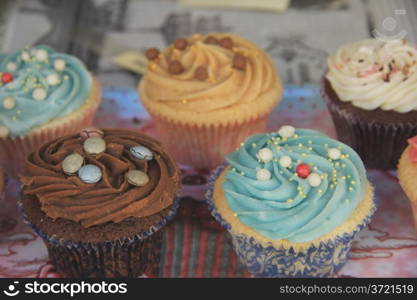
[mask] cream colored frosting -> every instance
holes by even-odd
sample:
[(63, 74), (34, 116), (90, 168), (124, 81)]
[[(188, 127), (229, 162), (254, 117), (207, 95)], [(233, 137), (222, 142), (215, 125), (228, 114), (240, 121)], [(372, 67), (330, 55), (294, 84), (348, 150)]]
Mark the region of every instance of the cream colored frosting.
[[(266, 106), (270, 107), (276, 104), (281, 97), (282, 89), (280, 81), (271, 58), (254, 44), (238, 36), (231, 34), (209, 34), (217, 38), (230, 37), (233, 42), (233, 49), (227, 49), (217, 44), (209, 44), (204, 42), (205, 36), (195, 36), (187, 39), (188, 45), (185, 50), (176, 49), (171, 45), (160, 54), (157, 61), (150, 62), (148, 70), (140, 85), (140, 93), (145, 105), (150, 109), (164, 115), (172, 115), (182, 118), (182, 114), (187, 113), (183, 116), (190, 119), (190, 112), (194, 113), (197, 119), (202, 119), (197, 115), (204, 114), (204, 118), (208, 121), (210, 113), (228, 112), (237, 115), (241, 112), (259, 110)], [(244, 70), (238, 70), (232, 66), (233, 57), (236, 53), (241, 54), (246, 58), (246, 65)], [(173, 60), (178, 60), (185, 69), (181, 74), (170, 74), (168, 62)], [(207, 80), (198, 80), (195, 76), (196, 68), (204, 66), (209, 74)], [(267, 96), (266, 104), (262, 103)]]
[(367, 39), (350, 44), (344, 45), (338, 49), (335, 55), (328, 58), (328, 66), (329, 70), (326, 77), (337, 94), (341, 101), (350, 102), (355, 106), (365, 110), (371, 110), (379, 108), (383, 110), (389, 110), (404, 113), (417, 109), (417, 50), (413, 47), (403, 40), (397, 40), (383, 41), (375, 39)]

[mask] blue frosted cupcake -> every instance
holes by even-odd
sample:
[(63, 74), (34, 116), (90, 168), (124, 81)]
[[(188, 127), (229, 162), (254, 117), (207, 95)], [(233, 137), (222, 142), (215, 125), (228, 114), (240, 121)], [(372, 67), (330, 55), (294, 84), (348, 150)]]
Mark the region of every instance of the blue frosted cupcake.
[(89, 72), (83, 63), (74, 56), (58, 52), (46, 46), (36, 46), (9, 53), (0, 55), (0, 150), (0, 165), (3, 165), (9, 175), (14, 176), (20, 173), (26, 156), (44, 143), (55, 138), (80, 131), (83, 128), (91, 126), (97, 108), (101, 99), (99, 83)]
[(364, 165), (356, 152), (346, 145), (314, 130), (296, 129), (290, 126), (282, 126), (278, 132), (267, 134), (261, 134), (250, 137), (235, 151), (228, 155), (227, 164), (217, 169), (210, 184), (207, 196), (209, 207), (214, 217), (226, 227), (231, 234), (234, 248), (240, 260), (253, 275), (261, 277), (330, 277), (346, 262), (353, 238), (369, 221), (375, 209), (373, 198), (373, 190), (367, 179)]

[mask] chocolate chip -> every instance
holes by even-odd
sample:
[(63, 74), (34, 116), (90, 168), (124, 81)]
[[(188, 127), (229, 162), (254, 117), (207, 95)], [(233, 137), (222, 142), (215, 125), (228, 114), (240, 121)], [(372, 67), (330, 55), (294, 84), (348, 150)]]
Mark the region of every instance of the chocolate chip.
[(237, 69), (240, 70), (245, 70), (246, 64), (246, 59), (242, 54), (236, 53), (233, 58), (232, 65), (232, 67)]
[(174, 61), (170, 61), (169, 64), (168, 69), (169, 67), (169, 72), (172, 74), (179, 74), (183, 72), (184, 70), (184, 69), (180, 61), (176, 60), (172, 60)]
[(179, 38), (175, 41), (174, 46), (175, 48), (180, 50), (184, 50), (187, 46), (188, 45), (188, 41), (184, 38)]
[(207, 36), (204, 41), (207, 44), (218, 44), (218, 39), (216, 37), (212, 36)]
[(208, 77), (208, 73), (206, 68), (202, 66), (201, 66), (196, 69), (194, 74), (197, 79), (201, 81), (203, 81), (207, 79)]
[(227, 49), (232, 49), (233, 47), (233, 42), (231, 38), (229, 37), (224, 37), (226, 38), (222, 38), (219, 43), (221, 46)]
[(157, 58), (158, 58), (160, 52), (159, 51), (157, 48), (150, 48), (146, 50), (145, 55), (146, 56), (148, 60), (153, 60)]

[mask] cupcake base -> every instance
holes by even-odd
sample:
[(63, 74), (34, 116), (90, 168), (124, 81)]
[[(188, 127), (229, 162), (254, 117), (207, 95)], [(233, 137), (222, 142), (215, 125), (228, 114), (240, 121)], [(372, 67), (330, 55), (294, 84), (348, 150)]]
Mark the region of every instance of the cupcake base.
[(173, 205), (152, 216), (141, 218), (129, 218), (119, 223), (111, 223), (84, 228), (79, 223), (63, 219), (54, 220), (45, 215), (40, 208), (39, 203), (34, 197), (24, 196), (17, 202), (20, 212), (24, 220), (43, 240), (46, 245), (52, 263), (57, 271), (69, 277), (85, 278), (90, 277), (108, 278), (125, 277), (137, 277), (143, 274), (158, 276), (163, 234), (162, 228), (176, 215), (179, 204), (179, 197), (174, 201)]
[(398, 176), (399, 182), (405, 193), (410, 200), (411, 208), (412, 209), (416, 232), (417, 232), (417, 183), (416, 179), (417, 175), (417, 162), (412, 162), (409, 156), (409, 152), (412, 147), (408, 146), (401, 156), (398, 166)]
[(358, 108), (354, 106), (350, 103), (341, 101), (335, 92), (332, 88), (330, 83), (327, 79), (323, 79), (322, 88), (321, 92), (331, 114), (335, 127), (338, 139), (352, 147), (359, 155), (367, 168), (373, 168), (385, 170), (395, 169), (399, 159), (407, 144), (407, 139), (417, 135), (417, 111), (413, 111), (408, 113), (400, 113), (393, 111), (385, 111), (378, 109), (369, 111)]
[(360, 202), (352, 215), (342, 224), (334, 230), (315, 240), (308, 242), (296, 243), (285, 240), (272, 240), (260, 234), (250, 227), (240, 222), (229, 208), (222, 187), (225, 180), (225, 174), (228, 166), (224, 165), (218, 168), (213, 174), (208, 185), (208, 191), (206, 195), (208, 207), (214, 218), (224, 227), (228, 230), (232, 237), (233, 246), (240, 260), (252, 274), (258, 277), (332, 277), (343, 265), (347, 259), (353, 239), (359, 231), (368, 224), (375, 210), (372, 187), (369, 183), (364, 199)]
[(170, 154), (180, 163), (193, 166), (198, 169), (213, 169), (223, 162), (226, 155), (236, 149), (242, 141), (243, 141), (249, 136), (260, 133), (265, 132), (267, 127), (268, 114), (239, 123), (212, 125), (188, 125), (166, 120), (155, 115), (151, 115), (155, 121), (158, 137), (167, 149)]

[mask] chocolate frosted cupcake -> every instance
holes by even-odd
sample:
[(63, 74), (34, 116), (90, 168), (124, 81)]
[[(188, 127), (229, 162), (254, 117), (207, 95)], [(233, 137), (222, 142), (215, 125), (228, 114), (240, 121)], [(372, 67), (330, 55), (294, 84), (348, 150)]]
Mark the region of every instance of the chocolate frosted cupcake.
[(5, 191), (5, 181), (6, 181), (4, 173), (2, 169), (0, 167), (0, 201), (4, 199)]
[(162, 237), (161, 229), (175, 214), (177, 207), (176, 197), (179, 187), (179, 172), (174, 162), (157, 141), (147, 136), (129, 130), (103, 130), (89, 129), (77, 134), (65, 136), (47, 143), (27, 158), (25, 176), (20, 177), (24, 186), (21, 202), (22, 213), (27, 221), (45, 241), (52, 262), (58, 271), (70, 277), (136, 277), (147, 271), (155, 274), (158, 268)]
[(399, 40), (385, 41), (370, 39), (342, 46), (335, 54), (328, 59), (328, 72), (324, 75), (322, 92), (334, 121), (338, 137), (342, 141), (353, 147), (359, 154), (367, 167), (383, 169), (395, 169), (397, 162), (407, 143), (407, 139), (417, 134), (417, 50), (405, 41)]
[(265, 131), (269, 115), (281, 99), (283, 88), (271, 57), (253, 43), (239, 36), (228, 33), (212, 33), (204, 36), (198, 34), (187, 38), (181, 38), (161, 52), (154, 48), (147, 51), (146, 55), (150, 61), (148, 69), (139, 86), (141, 100), (155, 121), (159, 137), (177, 161), (198, 168), (214, 168), (224, 160), (225, 155), (234, 150), (245, 137)]
[(256, 135), (249, 138), (235, 151), (228, 155), (227, 164), (216, 171), (211, 181), (207, 195), (208, 205), (213, 215), (231, 234), (234, 248), (241, 262), (255, 275), (261, 277), (330, 277), (345, 263), (354, 237), (369, 221), (375, 209), (373, 198), (373, 190), (366, 176), (366, 171), (360, 158), (351, 148), (316, 131), (305, 129), (296, 129), (290, 126), (283, 126), (278, 132)]

